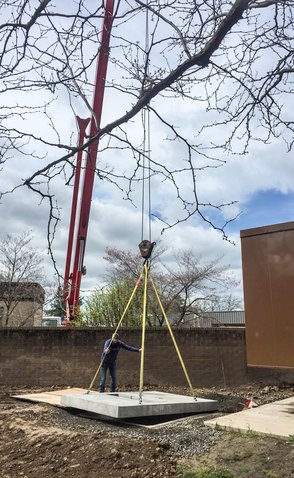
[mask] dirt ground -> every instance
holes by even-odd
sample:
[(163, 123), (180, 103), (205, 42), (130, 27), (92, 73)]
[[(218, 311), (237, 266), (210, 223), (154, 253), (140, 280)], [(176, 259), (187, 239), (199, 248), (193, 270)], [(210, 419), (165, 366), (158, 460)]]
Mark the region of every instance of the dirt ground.
[[(81, 415), (70, 411), (40, 403), (34, 403), (13, 399), (12, 395), (41, 391), (41, 389), (9, 389), (1, 387), (0, 392), (0, 471), (1, 478), (49, 478), (53, 477), (126, 478), (161, 477), (170, 478), (184, 476), (184, 470), (200, 470), (204, 468), (212, 468), (219, 471), (218, 477), (229, 476), (220, 470), (229, 470), (234, 478), (294, 478), (294, 436), (287, 439), (280, 439), (251, 433), (243, 434), (210, 429), (202, 423), (213, 414), (186, 417), (163, 423), (139, 425), (98, 421), (87, 415)], [(294, 395), (294, 387), (273, 387), (254, 385), (229, 389), (197, 390), (197, 396), (217, 399), (219, 403), (219, 413), (232, 413), (244, 409), (246, 399), (252, 396), (258, 405), (289, 397)], [(189, 394), (185, 388), (162, 388), (159, 390), (183, 394)], [(153, 386), (148, 389), (159, 389)]]

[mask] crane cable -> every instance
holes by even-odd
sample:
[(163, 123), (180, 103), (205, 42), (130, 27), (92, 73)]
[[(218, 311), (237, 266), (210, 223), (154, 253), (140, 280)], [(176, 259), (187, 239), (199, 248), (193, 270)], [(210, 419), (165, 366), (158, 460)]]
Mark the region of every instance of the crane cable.
[[(147, 289), (149, 276), (159, 305), (169, 331), (186, 379), (195, 401), (197, 400), (194, 394), (194, 390), (178, 346), (162, 304), (156, 287), (152, 277), (149, 273), (150, 267), (150, 258), (145, 259), (142, 271), (135, 285), (128, 302), (120, 319), (116, 327), (113, 335), (118, 331), (139, 286), (142, 280), (144, 288), (143, 295), (142, 320), (142, 331), (141, 346), (140, 369), (139, 394), (139, 403), (142, 404), (142, 396), (144, 384), (144, 367), (145, 345), (145, 337), (148, 299)], [(148, 239), (151, 244), (151, 156), (150, 111), (147, 105), (142, 111), (143, 137), (142, 152), (139, 156), (140, 165), (142, 157), (142, 199), (141, 222), (141, 241), (144, 242), (145, 208), (145, 199), (146, 193), (145, 189), (146, 177), (146, 170), (148, 174), (147, 178), (148, 182)], [(145, 48), (145, 59), (146, 63), (145, 74), (145, 78), (142, 87), (144, 87), (144, 83), (149, 77), (149, 61), (148, 57), (149, 45), (149, 12), (148, 8), (149, 0), (147, 0), (146, 7), (146, 25)], [(104, 357), (102, 357), (91, 383), (86, 393), (89, 394), (93, 386), (102, 365)]]
[[(142, 198), (141, 221), (141, 241), (144, 241), (145, 214), (147, 210), (148, 220), (148, 239), (151, 243), (151, 162), (150, 158), (151, 154), (151, 144), (150, 121), (150, 111), (147, 105), (142, 110), (143, 137), (141, 158), (142, 164)], [(142, 83), (142, 91), (145, 87), (146, 79), (148, 82), (149, 76), (149, 19), (148, 0), (146, 4), (145, 31), (145, 68), (144, 79)], [(147, 195), (148, 201), (147, 208), (145, 208), (145, 199)], [(147, 192), (145, 186), (147, 178), (148, 184)]]
[[(145, 190), (146, 170), (148, 174), (148, 238), (151, 244), (151, 155), (150, 110), (147, 105), (142, 112), (143, 135), (142, 158), (142, 195), (141, 242), (144, 238), (145, 198), (146, 192)], [(147, 287), (151, 263), (149, 257), (145, 260), (143, 268), (144, 284), (143, 300), (142, 321), (141, 357), (140, 362), (139, 404), (143, 403), (142, 402), (144, 371), (145, 340), (145, 336), (147, 309), (148, 302)], [(159, 305), (171, 337), (181, 365), (192, 395), (196, 401), (192, 384), (183, 359), (164, 309), (154, 282), (150, 273), (150, 279)], [(149, 12), (148, 8), (149, 0), (147, 0), (146, 5), (145, 41), (145, 77), (142, 86), (144, 88), (146, 80), (148, 81), (150, 77), (149, 70)]]
[[(148, 195), (148, 205), (147, 209), (148, 215), (148, 240), (151, 245), (151, 169), (150, 165), (151, 145), (150, 122), (150, 111), (147, 105), (142, 111), (143, 138), (142, 151), (142, 199), (141, 222), (141, 245), (146, 239), (144, 236), (144, 226), (146, 221), (145, 214), (145, 196)], [(139, 403), (142, 404), (142, 396), (144, 384), (144, 368), (145, 346), (145, 335), (148, 299), (147, 290), (148, 278), (148, 274), (150, 267), (150, 260), (149, 256), (144, 262), (143, 270), (144, 280), (143, 305), (142, 310), (142, 329), (141, 348), (140, 367), (139, 390)], [(142, 83), (142, 88), (143, 90), (147, 79), (148, 82), (149, 76), (149, 14), (148, 5), (149, 1), (147, 0), (146, 4), (145, 29), (145, 68), (144, 79)], [(148, 187), (147, 194), (145, 189), (146, 177), (146, 170), (147, 172)]]
[[(148, 191), (148, 238), (151, 243), (151, 173), (150, 162), (151, 146), (150, 123), (150, 112), (148, 107), (144, 107), (142, 111), (143, 137), (142, 148), (142, 152), (139, 156), (140, 164), (142, 159), (142, 198), (141, 221), (141, 242), (143, 242), (144, 236), (145, 214), (145, 199), (146, 193), (145, 189), (146, 177), (146, 171), (147, 169)], [(148, 274), (150, 266), (149, 258), (145, 259), (142, 272), (138, 279), (124, 311), (115, 329), (114, 335), (117, 332), (121, 324), (132, 301), (138, 287), (143, 278), (144, 282), (143, 309), (142, 314), (142, 333), (141, 350), (140, 371), (139, 394), (139, 402), (142, 403), (144, 368), (145, 336), (147, 309), (147, 290)], [(145, 72), (145, 77), (141, 88), (144, 88), (144, 84), (149, 77), (149, 61), (148, 57), (149, 43), (149, 11), (146, 7), (145, 28), (145, 61), (146, 65)], [(96, 371), (89, 387), (86, 393), (89, 394), (94, 384), (102, 365), (104, 357), (102, 357), (99, 365)], [(149, 1), (147, 1), (147, 8)]]

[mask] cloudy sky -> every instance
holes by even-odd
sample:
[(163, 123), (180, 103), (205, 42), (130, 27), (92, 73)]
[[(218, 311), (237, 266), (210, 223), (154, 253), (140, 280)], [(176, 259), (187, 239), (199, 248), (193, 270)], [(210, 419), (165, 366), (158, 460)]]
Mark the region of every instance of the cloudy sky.
[[(207, 210), (208, 218), (221, 225), (227, 220), (237, 215), (237, 219), (229, 224), (226, 230), (229, 241), (224, 240), (221, 233), (205, 223), (196, 215), (161, 234), (164, 224), (155, 218), (152, 222), (152, 240), (161, 242), (166, 251), (162, 257), (162, 262), (172, 265), (176, 251), (190, 249), (205, 262), (221, 256), (239, 282), (239, 286), (227, 292), (242, 298), (242, 270), (241, 263), (240, 230), (293, 220), (294, 184), (294, 171), (293, 154), (288, 152), (282, 136), (267, 143), (252, 141), (247, 155), (230, 155), (219, 152), (220, 166), (196, 171), (199, 196), (203, 202), (217, 204), (237, 201), (218, 215), (213, 209)], [(126, 200), (125, 194), (108, 181), (96, 179), (93, 196), (85, 262), (87, 273), (82, 282), (82, 292), (92, 290), (103, 282), (105, 270), (104, 256), (106, 247), (115, 247), (137, 253), (141, 235), (141, 185), (134, 183), (132, 197), (133, 203)], [(48, 204), (24, 186), (2, 197), (0, 206), (1, 222), (0, 237), (8, 233), (18, 234), (24, 231), (33, 231), (34, 245), (44, 256), (46, 273), (50, 281), (54, 279), (54, 270), (47, 251)], [(170, 98), (159, 98), (154, 103), (165, 117), (193, 142), (202, 124), (209, 122), (205, 109), (188, 100), (176, 101)], [(32, 158), (30, 145), (22, 147), (27, 156), (15, 152), (2, 168), (0, 176), (0, 187), (3, 192), (12, 189), (47, 161), (53, 159), (57, 151), (48, 151), (39, 143), (38, 156), (44, 155), (44, 160)], [(60, 217), (53, 244), (53, 250), (58, 269), (63, 274), (67, 243), (72, 192), (72, 184), (65, 186), (63, 174), (55, 178), (51, 186), (58, 204)], [(50, 117), (54, 117), (54, 123), (63, 144), (76, 143), (76, 130), (74, 113), (83, 116), (88, 114), (83, 103), (78, 100), (74, 105), (74, 111), (69, 105), (67, 94), (61, 91), (50, 109)], [(183, 207), (176, 197), (176, 191), (169, 182), (158, 176), (151, 180), (152, 211), (171, 224), (183, 215)], [(167, 131), (151, 114), (151, 159), (170, 166), (186, 156), (186, 149), (178, 142), (169, 140)], [(111, 148), (101, 153), (98, 160), (107, 165), (116, 173), (122, 174), (130, 172), (134, 166), (131, 152), (115, 149), (116, 144), (113, 138), (110, 143)], [(106, 91), (103, 111), (102, 126), (117, 117), (127, 109), (124, 94), (109, 87)], [(18, 118), (19, 126), (26, 127), (37, 136), (56, 140), (56, 134), (50, 125), (47, 115), (35, 113), (27, 118)], [(6, 95), (6, 102), (28, 102), (39, 105), (40, 96), (14, 92), (13, 100)], [(142, 138), (143, 133), (140, 116), (129, 125), (128, 134), (132, 137)], [(188, 172), (178, 177), (181, 190), (189, 197), (191, 184)], [(225, 132), (220, 128), (215, 132), (205, 131), (203, 135), (217, 134), (220, 139)], [(116, 74), (115, 66), (111, 65), (109, 71), (109, 81)], [(49, 92), (41, 92), (42, 101), (50, 100)], [(292, 95), (291, 104), (287, 103), (288, 112), (294, 111), (294, 100)], [(105, 138), (100, 145), (103, 150), (110, 142)], [(195, 167), (203, 165), (201, 158)]]
[[(201, 192), (213, 201), (237, 201), (228, 214), (241, 215), (226, 228), (230, 242), (223, 240), (221, 233), (213, 229), (195, 217), (161, 233), (164, 224), (157, 220), (152, 220), (152, 240), (159, 241), (167, 249), (161, 260), (171, 265), (178, 250), (190, 249), (205, 262), (223, 255), (223, 263), (228, 264), (240, 282), (239, 286), (229, 292), (238, 297), (242, 297), (242, 282), (240, 237), (240, 230), (293, 220), (294, 184), (294, 167), (291, 153), (286, 153), (283, 141), (276, 141), (271, 145), (254, 147), (246, 157), (236, 157), (228, 159), (226, 164), (220, 168), (206, 171), (199, 179)], [(135, 206), (123, 199), (123, 194), (113, 186), (96, 179), (92, 204), (85, 261), (87, 268), (87, 276), (83, 278), (82, 290), (94, 289), (103, 279), (105, 268), (104, 256), (106, 247), (115, 247), (137, 253), (138, 245), (141, 240), (141, 184), (134, 195)], [(1, 199), (2, 237), (7, 233), (20, 233), (26, 230), (32, 230), (34, 237), (34, 245), (44, 256), (48, 278), (53, 278), (54, 273), (50, 258), (47, 253), (47, 236), (48, 204), (42, 203), (36, 194), (23, 187)], [(60, 209), (60, 220), (53, 245), (54, 255), (61, 274), (63, 274), (68, 232), (72, 187), (65, 186), (61, 178), (54, 186)], [(162, 215), (172, 221), (182, 212), (174, 197), (174, 192), (163, 184), (151, 181), (152, 203), (156, 212), (160, 208)], [(2, 171), (2, 180), (6, 185), (15, 183), (15, 176), (22, 178), (27, 177), (32, 166), (19, 169), (16, 160), (10, 162), (10, 167)], [(151, 148), (156, 155), (156, 143)], [(146, 217), (145, 222), (146, 234), (148, 221)]]

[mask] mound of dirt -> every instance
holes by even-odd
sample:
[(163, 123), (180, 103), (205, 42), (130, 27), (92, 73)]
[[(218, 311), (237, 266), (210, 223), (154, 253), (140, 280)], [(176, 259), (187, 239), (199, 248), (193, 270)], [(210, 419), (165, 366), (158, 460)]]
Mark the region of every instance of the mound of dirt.
[[(181, 476), (181, 466), (187, 469), (209, 467), (230, 469), (234, 477), (267, 478), (294, 478), (294, 440), (281, 440), (271, 437), (249, 434), (240, 434), (211, 429), (202, 423), (212, 415), (191, 416), (151, 426), (138, 426), (130, 424), (107, 422), (95, 420), (86, 415), (77, 415), (63, 409), (44, 404), (27, 402), (14, 399), (12, 395), (34, 392), (43, 390), (25, 390), (1, 388), (0, 393), (1, 408), (0, 413), (0, 465), (2, 478), (51, 478), (58, 476), (66, 478), (78, 477), (101, 478), (129, 478), (160, 477), (171, 478)], [(264, 387), (255, 384), (245, 387), (221, 389), (197, 390), (197, 396), (217, 399), (219, 403), (220, 413), (233, 413), (245, 407), (246, 398), (251, 397), (260, 405), (294, 395), (294, 388)], [(186, 388), (161, 387), (162, 391), (183, 394), (189, 394)]]

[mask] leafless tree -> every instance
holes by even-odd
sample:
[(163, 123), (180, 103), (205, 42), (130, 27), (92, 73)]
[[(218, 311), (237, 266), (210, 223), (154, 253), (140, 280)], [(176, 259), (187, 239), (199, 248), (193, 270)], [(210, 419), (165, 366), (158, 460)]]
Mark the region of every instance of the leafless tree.
[[(223, 294), (230, 292), (237, 284), (235, 277), (230, 273), (228, 265), (223, 265), (220, 257), (208, 262), (197, 256), (190, 249), (176, 253), (174, 267), (168, 267), (160, 262), (160, 253), (157, 254), (157, 261), (151, 271), (152, 277), (166, 315), (172, 324), (177, 327), (182, 326), (193, 326), (196, 316), (200, 314), (207, 302), (211, 303), (216, 301), (220, 302)], [(109, 276), (110, 281), (123, 283), (127, 279), (132, 279), (134, 285), (141, 272), (140, 267), (140, 257), (129, 252), (117, 249), (107, 249), (107, 254), (105, 258), (112, 266), (112, 272)], [(151, 282), (148, 286), (148, 324), (161, 326), (166, 323)], [(136, 315), (140, 316), (140, 312)]]
[[(36, 250), (32, 249), (30, 245), (33, 237), (27, 232), (20, 235), (12, 235), (8, 234), (0, 243), (0, 303), (2, 311), (2, 325), (7, 326), (14, 325), (23, 326), (31, 322), (38, 309), (41, 317), (44, 300), (44, 290), (40, 283), (44, 283), (44, 275), (42, 267), (42, 259)], [(28, 303), (30, 307), (23, 306)]]
[(229, 294), (225, 294), (221, 296), (217, 295), (211, 295), (208, 299), (201, 302), (200, 306), (201, 312), (224, 311), (228, 312), (229, 311), (244, 310), (244, 305), (241, 299), (230, 293)]
[[(281, 135), (290, 151), (293, 147), (293, 120), (287, 108), (287, 101), (293, 94), (294, 8), (292, 0), (180, 0), (169, 2), (158, 0), (118, 0), (115, 4), (107, 85), (114, 107), (95, 137), (88, 138), (83, 148), (100, 138), (97, 175), (101, 180), (108, 181), (120, 189), (124, 198), (132, 200), (134, 187), (142, 179), (143, 157), (148, 155), (150, 164), (147, 174), (172, 187), (184, 213), (173, 220), (159, 217), (167, 228), (196, 215), (224, 234), (227, 221), (222, 214), (224, 203), (213, 204), (209, 198), (199, 198), (198, 187), (199, 177), (206, 169), (223, 167), (226, 153), (246, 154), (251, 141), (268, 142)], [(2, 172), (13, 157), (36, 159), (34, 173), (2, 190), (2, 195), (24, 185), (49, 202), (52, 220), (48, 232), (49, 239), (59, 218), (58, 210), (51, 187), (57, 177), (63, 176), (65, 184), (70, 184), (74, 169), (74, 157), (77, 151), (72, 138), (65, 135), (60, 126), (61, 105), (68, 104), (75, 114), (91, 114), (90, 97), (93, 90), (94, 67), (99, 44), (99, 30), (104, 12), (102, 3), (85, 0), (73, 2), (55, 2), (51, 0), (0, 0), (1, 12), (0, 36), (1, 94), (2, 99), (0, 137)], [(161, 125), (166, 144), (171, 143), (171, 151), (179, 149), (178, 160), (158, 157), (144, 149), (144, 134), (138, 134), (138, 124), (144, 123), (142, 111), (146, 111), (157, 129)], [(197, 118), (188, 135), (183, 127), (186, 119), (181, 116), (182, 101), (192, 104)], [(123, 159), (120, 166), (111, 164), (114, 152), (133, 161), (129, 167)], [(36, 117), (38, 125), (31, 125)]]
[[(195, 322), (195, 317), (201, 313), (203, 303), (217, 297), (220, 298), (222, 294), (232, 290), (237, 284), (236, 279), (233, 274), (229, 272), (229, 266), (222, 264), (222, 258), (218, 258), (208, 261), (196, 256), (191, 250), (181, 251), (176, 254), (174, 268), (164, 265), (165, 272), (157, 274), (156, 280), (158, 285), (159, 294), (163, 299), (164, 308), (174, 326), (193, 326)], [(152, 300), (152, 307), (156, 306), (159, 323), (163, 320), (154, 300)]]
[[(137, 280), (142, 272), (144, 259), (142, 257), (140, 253), (136, 254), (130, 251), (126, 251), (121, 249), (106, 247), (106, 254), (103, 259), (106, 260), (109, 265), (106, 276), (106, 280), (110, 281), (114, 280), (118, 280), (122, 281), (126, 279), (132, 279), (135, 281)], [(159, 243), (154, 250), (152, 256), (152, 264), (157, 263), (162, 254), (166, 251)]]

